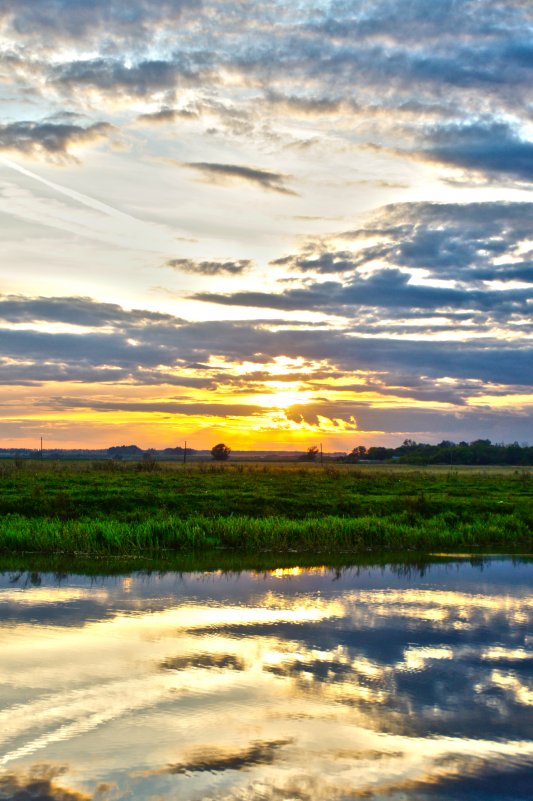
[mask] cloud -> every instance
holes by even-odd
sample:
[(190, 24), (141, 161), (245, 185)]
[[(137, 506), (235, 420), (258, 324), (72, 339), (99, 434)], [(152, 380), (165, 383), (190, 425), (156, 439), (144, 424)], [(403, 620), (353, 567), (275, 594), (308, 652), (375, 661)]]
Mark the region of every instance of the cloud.
[(190, 295), (195, 300), (231, 306), (280, 309), (285, 311), (308, 310), (348, 314), (347, 307), (360, 307), (364, 306), (392, 310), (425, 310), (429, 313), (436, 314), (450, 310), (461, 309), (513, 311), (527, 313), (529, 300), (533, 298), (533, 287), (506, 291), (496, 290), (483, 290), (449, 287), (438, 287), (427, 284), (412, 283), (409, 275), (397, 269), (380, 269), (365, 279), (358, 275), (348, 284), (330, 281), (310, 284), (302, 288), (289, 289), (279, 293), (244, 291), (228, 294), (201, 292)]
[[(409, 270), (425, 270), (431, 278), (468, 282), (492, 281), (531, 280), (530, 221), (533, 210), (533, 203), (482, 202), (465, 204), (420, 202), (395, 204), (379, 209), (370, 216), (365, 226), (339, 235), (343, 240), (354, 242), (353, 263), (354, 268), (369, 266), (376, 260), (391, 267)], [(309, 257), (304, 261), (293, 256), (287, 261), (290, 266), (301, 270), (305, 266), (312, 270), (312, 263)], [(378, 241), (374, 246), (360, 248), (357, 242), (373, 237)]]
[(243, 259), (239, 260), (213, 261), (197, 261), (190, 259), (180, 258), (182, 259), (171, 259), (166, 262), (165, 266), (177, 270), (200, 275), (212, 276), (221, 275), (239, 275), (252, 268), (252, 261)]
[(117, 304), (98, 302), (86, 297), (39, 297), (33, 298), (17, 295), (0, 296), (0, 320), (18, 324), (23, 323), (44, 321), (88, 327), (94, 327), (110, 325), (119, 327), (125, 325), (129, 328), (133, 326), (143, 326), (151, 322), (166, 323), (180, 323), (180, 319), (164, 313), (144, 310), (125, 310)]
[(308, 256), (292, 256), (279, 258), (269, 262), (274, 266), (280, 266), (287, 267), (302, 272), (316, 272), (322, 274), (337, 274), (354, 270), (357, 265), (357, 261), (354, 256), (353, 252), (347, 251), (341, 251), (339, 252), (321, 252)]
[[(156, 3), (145, 0), (93, 0), (21, 0), (0, 5), (0, 17), (6, 33), (17, 44), (41, 43), (47, 50), (88, 39), (99, 57), (106, 60), (111, 71), (149, 62), (149, 54), (160, 51), (169, 69), (185, 58), (194, 74), (206, 62), (211, 63), (209, 89), (223, 86), (223, 68), (261, 90), (250, 96), (250, 105), (267, 103), (298, 114), (321, 116), (383, 109), (408, 111), (413, 104), (437, 116), (451, 107), (464, 118), (479, 106), (479, 96), (485, 96), (484, 107), (523, 109), (525, 98), (530, 97), (531, 45), (524, 33), (532, 21), (531, 10), (520, 0), (499, 4), (484, 0), (482, 15), (475, 0), (463, 1), (459, 23), (453, 0), (441, 0), (429, 10), (425, 0), (412, 0), (407, 7), (396, 0), (366, 0), (357, 4), (333, 3), (317, 12), (313, 6), (299, 6), (279, 1), (275, 5), (276, 26), (271, 26), (272, 9), (256, 4), (251, 13), (244, 14), (242, 5), (228, 0), (162, 0)], [(462, 108), (453, 102), (459, 95), (464, 101)]]
[(57, 410), (64, 411), (78, 409), (88, 409), (100, 412), (117, 412), (126, 413), (131, 412), (136, 413), (141, 412), (153, 414), (184, 415), (199, 415), (203, 417), (226, 417), (247, 416), (258, 414), (262, 411), (262, 407), (256, 404), (220, 403), (208, 403), (179, 399), (175, 401), (143, 402), (83, 400), (63, 397), (47, 401), (47, 405), (51, 405)]
[[(280, 280), (278, 292), (242, 291), (232, 293), (198, 292), (193, 295), (196, 300), (230, 306), (278, 309), (284, 311), (319, 311), (350, 317), (357, 312), (360, 332), (406, 333), (405, 325), (409, 323), (413, 332), (421, 325), (425, 332), (475, 327), (478, 333), (493, 326), (508, 326), (510, 336), (517, 336), (518, 326), (527, 328), (533, 291), (533, 254), (529, 221), (533, 212), (533, 204), (497, 202), (461, 204), (420, 202), (389, 205), (371, 213), (360, 228), (310, 239), (301, 252), (271, 261), (272, 265), (317, 277), (306, 277), (300, 286), (286, 288), (286, 279)], [(439, 317), (432, 323), (422, 323), (424, 315)], [(351, 249), (337, 249), (341, 240)]]
[[(501, 180), (530, 180), (530, 143), (518, 133), (526, 125), (533, 96), (531, 76), (533, 68), (532, 46), (524, 33), (533, 22), (532, 10), (521, 0), (509, 0), (504, 4), (483, 0), (483, 14), (474, 0), (463, 1), (459, 23), (453, 0), (441, 0), (428, 11), (426, 0), (412, 0), (407, 7), (397, 0), (365, 0), (356, 6), (339, 2), (317, 10), (313, 6), (276, 2), (276, 26), (272, 25), (272, 8), (256, 3), (251, 13), (244, 13), (242, 4), (226, 0), (131, 0), (94, 0), (21, 0), (0, 5), (0, 21), (7, 44), (4, 56), (5, 69), (14, 90), (86, 110), (94, 107), (95, 93), (112, 107), (125, 99), (138, 98), (160, 109), (139, 114), (128, 106), (137, 124), (170, 123), (197, 115), (197, 105), (222, 121), (224, 136), (280, 143), (322, 140), (335, 147), (342, 139), (381, 146), (394, 142), (398, 151), (416, 154), (439, 165), (453, 165)], [(213, 168), (206, 177), (247, 180), (282, 194), (292, 194), (284, 174), (229, 164), (195, 162), (198, 167)], [(189, 98), (176, 96), (190, 86), (198, 90), (194, 103), (188, 108)], [(73, 57), (72, 52), (82, 42), (87, 57)]]
[[(359, 281), (372, 302), (381, 292), (395, 297), (396, 306), (379, 313), (361, 308), (334, 327), (279, 320), (212, 321), (189, 322), (171, 315), (140, 309), (127, 310), (119, 306), (83, 298), (27, 298), (19, 296), (0, 297), (0, 381), (4, 387), (43, 386), (38, 399), (26, 402), (36, 420), (48, 411), (59, 421), (87, 410), (103, 423), (129, 414), (170, 419), (176, 415), (249, 422), (260, 425), (317, 427), (340, 432), (346, 426), (365, 431), (386, 431), (418, 438), (470, 439), (489, 436), (496, 441), (527, 440), (532, 425), (526, 397), (533, 380), (533, 351), (524, 326), (511, 327), (505, 339), (491, 331), (493, 310), (476, 312), (487, 329), (476, 327), (476, 338), (459, 342), (455, 335), (476, 316), (472, 310), (450, 310), (444, 340), (412, 333), (424, 330), (424, 312), (403, 311), (399, 304), (412, 298), (407, 275), (397, 270), (384, 270)], [(283, 397), (278, 408), (275, 394), (283, 390), (278, 381), (292, 393), (295, 383), (306, 396), (303, 404), (295, 394), (289, 410)], [(19, 401), (10, 406), (11, 391), (2, 390), (8, 406), (3, 410), (3, 419), (20, 418)], [(422, 287), (419, 301), (433, 301), (433, 292), (449, 291), (434, 287)], [(335, 286), (321, 290), (330, 298), (345, 290), (340, 282), (329, 282)], [(64, 390), (45, 385), (52, 382), (64, 385)], [(511, 311), (499, 308), (503, 320)], [(156, 399), (149, 387), (159, 387)], [(75, 385), (85, 386), (81, 395)], [(461, 299), (452, 293), (450, 302)]]
[(66, 0), (17, 0), (16, 4), (4, 1), (0, 5), (0, 18), (8, 32), (28, 40), (34, 38), (45, 42), (61, 40), (76, 41), (92, 35), (105, 36), (120, 34), (122, 38), (139, 40), (147, 36), (153, 26), (162, 23), (177, 23), (186, 9), (198, 9), (201, 5), (200, 0), (160, 0), (156, 3), (145, 0)]
[(196, 110), (168, 108), (161, 108), (160, 111), (141, 114), (137, 118), (137, 122), (141, 123), (158, 125), (161, 124), (173, 123), (180, 119), (187, 120), (198, 118), (199, 114)]
[(286, 195), (297, 196), (297, 193), (285, 185), (286, 180), (291, 177), (282, 173), (267, 171), (262, 169), (238, 165), (201, 162), (189, 162), (184, 165), (197, 171), (208, 180), (214, 183), (226, 182), (232, 180), (247, 182), (266, 190)]
[(58, 89), (69, 90), (77, 94), (84, 89), (96, 89), (112, 98), (121, 96), (145, 98), (164, 90), (176, 88), (180, 82), (187, 83), (196, 73), (196, 68), (189, 64), (186, 59), (171, 61), (160, 59), (145, 59), (131, 65), (126, 65), (117, 59), (98, 58), (90, 60), (76, 61), (54, 68), (48, 80)]
[(69, 149), (74, 146), (90, 144), (102, 139), (107, 139), (116, 129), (108, 123), (100, 122), (85, 127), (71, 123), (49, 121), (45, 120), (40, 122), (30, 121), (22, 121), (0, 124), (0, 151), (7, 152), (16, 152), (36, 157), (42, 156), (51, 157), (60, 160), (70, 156)]
[(493, 179), (508, 177), (518, 181), (531, 182), (533, 178), (533, 142), (522, 138), (510, 124), (498, 121), (489, 120), (471, 123), (469, 122), (444, 125), (430, 130), (427, 135), (428, 144), (415, 152), (423, 159), (442, 164), (457, 167), (466, 171), (480, 172), (487, 177)]
[[(205, 378), (201, 369), (208, 370), (209, 360), (215, 354), (231, 363), (256, 361), (259, 366), (280, 356), (317, 362), (326, 361), (341, 371), (360, 370), (386, 371), (397, 384), (411, 375), (444, 376), (516, 384), (533, 383), (533, 359), (529, 342), (518, 339), (499, 340), (489, 336), (466, 342), (403, 339), (388, 335), (384, 326), (380, 337), (370, 338), (359, 334), (357, 321), (335, 328), (291, 326), (289, 322), (281, 329), (271, 329), (262, 321), (187, 322), (171, 316), (140, 310), (127, 311), (114, 305), (80, 299), (80, 333), (58, 333), (5, 326), (1, 332), (0, 356), (7, 360), (1, 369), (4, 380), (13, 369), (18, 376), (23, 369), (37, 381), (43, 370), (46, 378), (52, 366), (68, 381), (71, 374), (78, 375), (84, 370), (88, 381), (93, 371), (106, 371), (112, 379), (114, 369), (117, 381), (127, 377), (151, 384), (156, 376), (160, 381), (178, 382), (180, 374), (192, 368), (194, 376), (185, 373), (185, 378)], [(14, 300), (6, 301), (8, 310), (1, 311), (9, 320), (29, 323), (35, 303), (34, 322), (69, 322), (76, 318), (76, 307), (70, 309), (64, 299), (19, 299), (20, 310)], [(83, 331), (82, 324), (92, 324), (96, 330)]]
[(274, 90), (268, 90), (265, 94), (265, 105), (272, 107), (278, 111), (287, 111), (290, 113), (296, 113), (305, 116), (330, 115), (339, 113), (348, 110), (352, 110), (351, 106), (338, 99), (333, 98), (326, 96), (309, 96), (285, 95)]

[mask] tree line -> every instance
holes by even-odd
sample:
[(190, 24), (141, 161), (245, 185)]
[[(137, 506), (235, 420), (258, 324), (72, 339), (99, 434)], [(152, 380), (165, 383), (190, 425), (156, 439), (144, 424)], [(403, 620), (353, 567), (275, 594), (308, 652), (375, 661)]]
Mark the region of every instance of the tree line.
[(438, 464), (461, 465), (504, 465), (527, 466), (533, 465), (533, 446), (521, 445), (517, 442), (510, 444), (496, 444), (487, 439), (478, 439), (468, 443), (464, 441), (457, 443), (445, 440), (436, 445), (416, 442), (407, 438), (398, 448), (389, 448), (378, 446), (365, 447), (361, 445), (354, 448), (348, 456), (342, 457), (342, 461), (353, 463), (369, 461), (376, 462), (395, 462), (424, 465)]

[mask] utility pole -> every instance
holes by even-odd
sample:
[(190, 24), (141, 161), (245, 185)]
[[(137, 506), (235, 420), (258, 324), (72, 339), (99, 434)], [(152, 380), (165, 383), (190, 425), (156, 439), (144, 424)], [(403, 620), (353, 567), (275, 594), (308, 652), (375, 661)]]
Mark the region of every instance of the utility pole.
[(42, 460), (43, 456), (43, 438), (41, 435), (40, 440), (40, 457)]
[(183, 455), (183, 463), (186, 464), (187, 443), (187, 441), (186, 440), (184, 444), (185, 445)]

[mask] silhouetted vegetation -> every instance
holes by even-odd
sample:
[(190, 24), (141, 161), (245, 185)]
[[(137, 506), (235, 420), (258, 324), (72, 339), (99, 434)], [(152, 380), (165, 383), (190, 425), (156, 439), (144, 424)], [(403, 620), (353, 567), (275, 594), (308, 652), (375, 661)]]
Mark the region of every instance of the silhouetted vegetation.
[(134, 457), (138, 457), (142, 456), (143, 452), (138, 446), (134, 445), (123, 445), (119, 446), (113, 446), (107, 449), (107, 452), (110, 457), (121, 460), (125, 457), (129, 458)]
[(312, 446), (307, 449), (306, 453), (299, 455), (299, 461), (314, 462), (319, 454), (321, 452), (317, 446)]
[(219, 443), (211, 449), (211, 454), (213, 458), (217, 461), (228, 461), (231, 451), (231, 450), (228, 446), (223, 443)]
[[(0, 459), (10, 459), (15, 458), (27, 460), (32, 459), (55, 460), (99, 460), (108, 459), (116, 461), (137, 461), (143, 459), (147, 454), (153, 456), (155, 460), (174, 461), (183, 459), (185, 452), (185, 448), (180, 446), (174, 447), (168, 447), (159, 450), (153, 448), (143, 449), (133, 443), (132, 445), (119, 445), (101, 449), (80, 448), (74, 449), (46, 449), (42, 451), (30, 448), (0, 448)], [(198, 452), (188, 446), (185, 454), (190, 457)]]
[(511, 444), (493, 444), (489, 439), (479, 439), (468, 443), (463, 441), (457, 444), (446, 440), (436, 445), (425, 444), (406, 439), (401, 446), (394, 448), (357, 446), (343, 461), (350, 463), (356, 463), (368, 461), (385, 462), (397, 461), (404, 464), (427, 465), (490, 465), (533, 466), (533, 446), (520, 445), (516, 442)]

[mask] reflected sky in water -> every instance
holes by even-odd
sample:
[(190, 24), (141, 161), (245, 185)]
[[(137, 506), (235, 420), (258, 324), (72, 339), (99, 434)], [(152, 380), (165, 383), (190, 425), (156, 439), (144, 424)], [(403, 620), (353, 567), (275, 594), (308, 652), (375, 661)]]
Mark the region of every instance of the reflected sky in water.
[(465, 559), (431, 564), (422, 571), (411, 566), (296, 569), (241, 573), (137, 574), (118, 578), (56, 577), (52, 574), (8, 573), (0, 574), (0, 800), (115, 801), (122, 799), (179, 799), (183, 801), (321, 801), (365, 798), (401, 801), (532, 801), (533, 785), (533, 562), (494, 556), (474, 565)]

